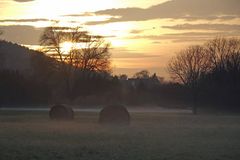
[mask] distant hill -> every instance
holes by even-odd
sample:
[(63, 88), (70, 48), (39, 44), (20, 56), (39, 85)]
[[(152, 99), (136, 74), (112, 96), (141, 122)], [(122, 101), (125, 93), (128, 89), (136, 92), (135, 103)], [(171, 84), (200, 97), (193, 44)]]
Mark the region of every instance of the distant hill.
[(44, 53), (32, 50), (20, 45), (5, 41), (0, 40), (0, 105), (15, 105), (17, 106), (22, 105), (43, 104), (47, 104), (51, 97), (55, 82), (56, 82), (51, 75), (54, 75), (53, 66), (56, 60), (45, 55)]
[(29, 72), (31, 72), (31, 66), (30, 61), (31, 57), (31, 53), (36, 51), (33, 51), (25, 47), (21, 46), (17, 44), (14, 44), (10, 42), (4, 41), (0, 41), (0, 69), (14, 70), (19, 71), (24, 73)]
[[(32, 56), (38, 54), (42, 52), (35, 51), (23, 46), (11, 42), (3, 41), (5, 40), (0, 40), (0, 70), (9, 70), (18, 71), (25, 74), (28, 73), (28, 74), (32, 72), (31, 60)], [(42, 53), (41, 55), (43, 55)]]

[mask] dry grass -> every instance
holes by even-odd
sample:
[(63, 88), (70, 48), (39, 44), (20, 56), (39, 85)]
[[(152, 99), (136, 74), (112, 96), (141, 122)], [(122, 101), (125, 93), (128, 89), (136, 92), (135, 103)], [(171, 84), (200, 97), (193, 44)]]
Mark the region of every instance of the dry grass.
[(98, 125), (98, 113), (77, 113), (75, 121), (69, 122), (58, 122), (50, 121), (47, 112), (28, 112), (0, 111), (0, 159), (7, 160), (52, 160), (56, 159), (77, 160), (132, 160), (193, 160), (213, 160), (240, 159), (240, 117), (232, 115), (227, 116), (201, 115), (195, 116), (188, 114), (138, 113), (132, 114), (132, 124), (128, 127), (110, 127)]

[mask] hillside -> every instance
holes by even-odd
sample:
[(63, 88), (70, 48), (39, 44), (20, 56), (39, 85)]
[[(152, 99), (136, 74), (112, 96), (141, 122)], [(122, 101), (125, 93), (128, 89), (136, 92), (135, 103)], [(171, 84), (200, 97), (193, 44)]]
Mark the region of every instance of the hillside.
[(38, 54), (39, 52), (32, 50), (29, 49), (23, 46), (9, 42), (1, 40), (0, 43), (0, 70), (9, 70), (18, 71), (25, 74), (27, 73), (31, 73), (32, 72), (31, 61), (31, 57), (34, 55)]
[(51, 88), (49, 83), (52, 82), (50, 77), (52, 68), (54, 68), (50, 65), (57, 61), (53, 59), (40, 52), (28, 49), (28, 48), (9, 42), (4, 41), (0, 41), (0, 106), (16, 105), (17, 106), (22, 105), (42, 104), (46, 104), (51, 96)]

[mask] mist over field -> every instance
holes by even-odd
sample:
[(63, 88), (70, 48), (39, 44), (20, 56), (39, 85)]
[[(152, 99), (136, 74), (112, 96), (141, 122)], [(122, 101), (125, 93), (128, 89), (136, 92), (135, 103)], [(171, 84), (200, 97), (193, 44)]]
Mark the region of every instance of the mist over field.
[(50, 121), (46, 112), (17, 112), (1, 111), (1, 127), (0, 136), (6, 138), (1, 138), (0, 142), (1, 150), (1, 156), (5, 159), (120, 159), (134, 159), (138, 160), (153, 159), (238, 159), (239, 155), (239, 134), (240, 130), (239, 125), (240, 120), (238, 115), (204, 115), (194, 116), (188, 113), (131, 113), (132, 120), (130, 126), (124, 126), (120, 127), (114, 126), (102, 126), (97, 123), (99, 114), (95, 113), (77, 112), (74, 121), (66, 122), (62, 122)]

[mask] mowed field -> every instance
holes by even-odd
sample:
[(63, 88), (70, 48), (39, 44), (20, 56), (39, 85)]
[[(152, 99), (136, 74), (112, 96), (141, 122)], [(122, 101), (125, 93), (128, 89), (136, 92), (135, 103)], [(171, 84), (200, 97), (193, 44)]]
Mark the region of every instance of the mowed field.
[(79, 112), (75, 114), (75, 120), (70, 122), (58, 122), (49, 120), (48, 112), (14, 111), (0, 111), (0, 160), (94, 160), (226, 160), (231, 159), (236, 160), (240, 160), (240, 116), (236, 115), (212, 115), (202, 114), (195, 116), (188, 113), (131, 113), (132, 121), (131, 125), (127, 127), (102, 126), (97, 123), (98, 119), (98, 113), (90, 112)]

